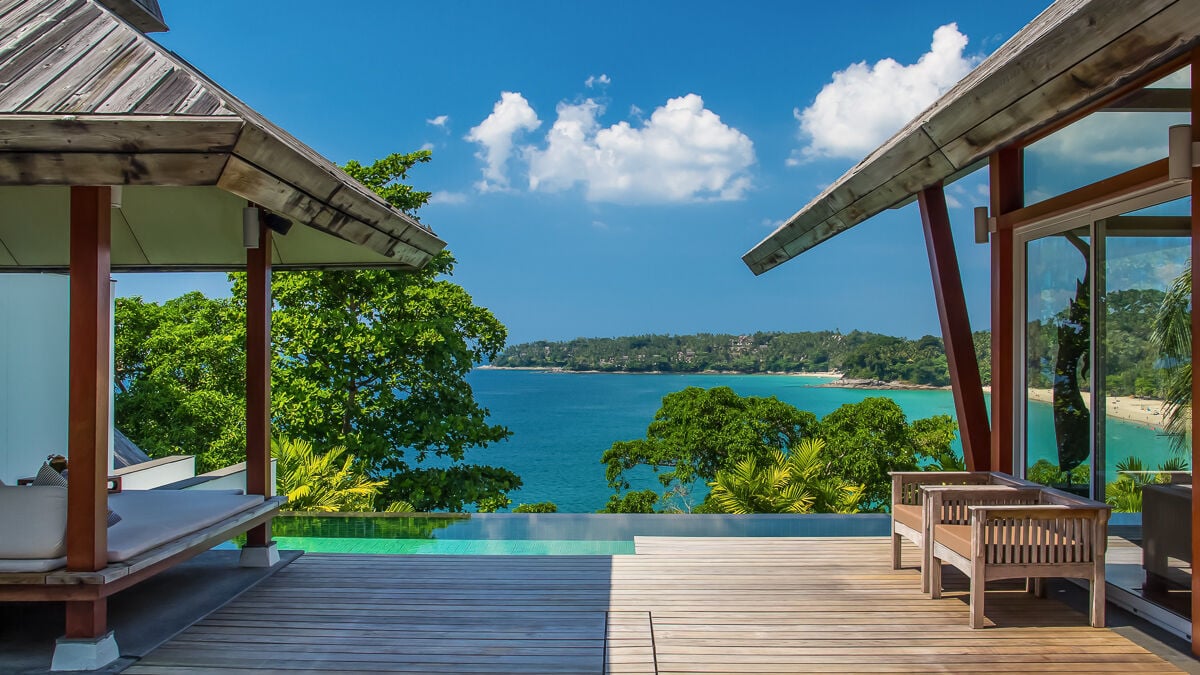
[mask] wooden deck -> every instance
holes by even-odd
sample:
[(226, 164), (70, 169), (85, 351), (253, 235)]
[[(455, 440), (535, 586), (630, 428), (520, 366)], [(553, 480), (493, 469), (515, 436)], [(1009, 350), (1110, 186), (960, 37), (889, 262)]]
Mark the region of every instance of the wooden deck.
[[(1085, 616), (1052, 599), (1036, 599), (1018, 590), (988, 592), (987, 629), (971, 631), (962, 577), (946, 575), (953, 591), (938, 601), (922, 596), (916, 569), (891, 570), (887, 538), (720, 539), (641, 538), (633, 556), (526, 557), (522, 556), (377, 556), (308, 554), (169, 642), (125, 672), (132, 674), (290, 671), (508, 673), (1178, 673), (1177, 668), (1110, 630), (1089, 628)], [(915, 560), (916, 549), (906, 549), (906, 560)]]

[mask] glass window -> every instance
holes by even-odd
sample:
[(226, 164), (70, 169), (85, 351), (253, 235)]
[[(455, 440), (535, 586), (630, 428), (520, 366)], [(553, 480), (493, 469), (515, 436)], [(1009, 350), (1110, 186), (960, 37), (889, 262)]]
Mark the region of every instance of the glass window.
[[(1026, 147), (1024, 152), (1025, 204), (1032, 204), (1167, 157), (1169, 126), (1190, 123), (1190, 113), (1186, 109), (1190, 84), (1190, 68), (1185, 67), (1111, 107), (1091, 114)], [(1179, 101), (1165, 94), (1166, 89), (1180, 92)], [(1180, 103), (1184, 104), (1185, 110), (1171, 110)]]

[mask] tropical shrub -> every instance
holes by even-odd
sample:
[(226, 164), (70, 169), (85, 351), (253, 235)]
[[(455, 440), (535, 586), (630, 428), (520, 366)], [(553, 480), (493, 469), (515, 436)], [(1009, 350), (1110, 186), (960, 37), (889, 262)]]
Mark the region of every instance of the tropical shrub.
[[(1145, 466), (1139, 457), (1131, 456), (1116, 464), (1118, 478), (1106, 485), (1105, 494), (1106, 502), (1113, 507), (1114, 512), (1140, 513), (1142, 509), (1143, 488), (1148, 485), (1170, 483), (1170, 475), (1146, 472)], [(1158, 471), (1186, 471), (1188, 466), (1186, 460), (1179, 458), (1172, 458), (1159, 465)]]
[[(354, 456), (347, 453), (344, 447), (337, 446), (324, 453), (317, 453), (310, 442), (301, 440), (277, 438), (272, 440), (272, 455), (276, 460), (277, 492), (288, 497), (287, 509), (294, 511), (349, 512), (373, 510), (373, 501), (386, 481), (373, 481), (362, 466), (356, 464)], [(412, 511), (411, 506), (399, 503), (388, 506), (388, 511)]]
[(558, 506), (553, 502), (548, 501), (544, 502), (539, 502), (528, 504), (521, 504), (512, 510), (515, 513), (554, 513), (558, 512)]
[(825, 446), (823, 439), (807, 438), (794, 445), (789, 453), (775, 451), (766, 462), (751, 455), (736, 461), (731, 468), (719, 471), (707, 501), (719, 512), (737, 514), (764, 513), (855, 513), (865, 488), (832, 475), (822, 457)]

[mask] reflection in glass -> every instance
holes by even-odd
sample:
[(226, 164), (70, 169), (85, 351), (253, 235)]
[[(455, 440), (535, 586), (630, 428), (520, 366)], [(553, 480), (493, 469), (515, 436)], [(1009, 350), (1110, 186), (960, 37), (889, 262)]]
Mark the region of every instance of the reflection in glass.
[(1031, 480), (1087, 496), (1090, 484), (1087, 462), (1091, 453), (1091, 425), (1089, 376), (1091, 360), (1090, 291), (1091, 283), (1091, 246), (1087, 229), (1083, 228), (1031, 241), (1026, 246), (1027, 295), (1026, 300), (1026, 475)]
[(1100, 180), (1167, 157), (1168, 151), (1168, 128), (1173, 125), (1190, 123), (1191, 113), (1186, 110), (1190, 83), (1190, 69), (1184, 68), (1148, 86), (1145, 90), (1178, 90), (1185, 109), (1181, 112), (1173, 112), (1171, 107), (1163, 108), (1161, 101), (1152, 102), (1139, 91), (1130, 96), (1128, 100), (1115, 102), (1112, 107), (1095, 112), (1027, 146), (1024, 154), (1025, 204), (1032, 204)]
[[(1104, 250), (1101, 278), (1097, 280), (1103, 319), (1097, 344), (1103, 376), (1096, 389), (1106, 404), (1098, 411), (1097, 450), (1108, 473), (1102, 479), (1105, 499), (1115, 510), (1107, 572), (1110, 582), (1184, 616), (1190, 616), (1190, 508), (1191, 502), (1190, 445), (1186, 436), (1172, 436), (1169, 421), (1172, 400), (1190, 406), (1190, 199), (1183, 199), (1095, 223)], [(1179, 400), (1181, 390), (1187, 393), (1187, 402)]]

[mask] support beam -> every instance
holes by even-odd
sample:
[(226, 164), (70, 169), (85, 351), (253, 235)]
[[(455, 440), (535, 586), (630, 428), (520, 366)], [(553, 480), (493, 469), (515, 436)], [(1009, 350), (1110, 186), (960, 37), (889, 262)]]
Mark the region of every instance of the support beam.
[(966, 466), (971, 471), (988, 470), (990, 466), (990, 445), (987, 415), (955, 248), (943, 188), (940, 183), (919, 193), (918, 199), (947, 359)]
[[(1193, 266), (1192, 285), (1192, 299), (1200, 297), (1194, 266), (1200, 258), (1200, 204), (1198, 204), (1196, 186), (1200, 184), (1200, 167), (1193, 167), (1191, 185), (1191, 213), (1192, 217), (1191, 238), (1191, 258)], [(1193, 142), (1200, 142), (1200, 65), (1200, 47), (1191, 52), (1191, 125)], [(1200, 415), (1195, 414), (1195, 402), (1200, 400), (1200, 381), (1193, 370), (1192, 382), (1191, 449), (1191, 467), (1199, 466), (1200, 454), (1196, 439), (1200, 437)], [(1192, 631), (1191, 650), (1194, 655), (1200, 656), (1200, 637), (1196, 630), (1196, 622), (1200, 615), (1200, 579), (1193, 569), (1191, 577), (1191, 605)], [(1192, 494), (1190, 530), (1191, 529), (1192, 561), (1200, 560), (1200, 500), (1195, 499), (1195, 489)], [(1198, 355), (1196, 336), (1200, 335), (1200, 312), (1192, 311), (1191, 316), (1192, 351), (1191, 362), (1196, 364)]]
[[(992, 234), (990, 243), (991, 253), (991, 466), (993, 470), (1014, 475), (1014, 457), (1017, 439), (1015, 408), (1018, 404), (1015, 380), (1015, 332), (1016, 324), (1014, 296), (1016, 290), (1013, 230), (1002, 228)], [(1020, 148), (1007, 148), (992, 155), (989, 162), (991, 215), (996, 218), (1024, 207), (1023, 152)]]
[[(71, 187), (70, 193), (70, 296), (68, 454), (71, 480), (68, 485), (67, 542), (67, 568), (71, 571), (97, 571), (107, 566), (107, 486), (111, 383), (110, 378), (110, 246), (110, 189), (106, 187)], [(106, 631), (106, 610), (104, 601), (66, 603), (67, 638), (98, 638)]]
[[(271, 231), (260, 220), (258, 248), (247, 249), (247, 261), (246, 406), (247, 450), (246, 478), (248, 494), (271, 495), (270, 451), (270, 423), (271, 311), (272, 307), (271, 290)], [(248, 530), (246, 547), (266, 547), (270, 541), (270, 527), (267, 523)]]

